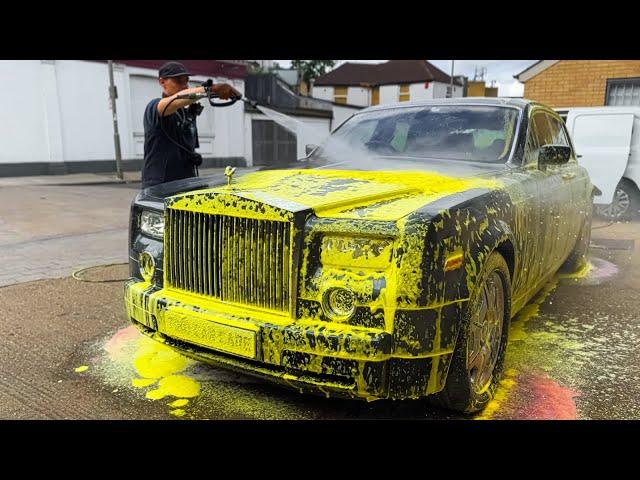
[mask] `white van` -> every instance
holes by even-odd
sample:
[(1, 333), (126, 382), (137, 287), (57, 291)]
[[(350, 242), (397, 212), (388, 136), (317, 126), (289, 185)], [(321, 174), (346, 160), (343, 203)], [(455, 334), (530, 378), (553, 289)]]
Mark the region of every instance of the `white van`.
[(611, 219), (620, 219), (629, 218), (640, 211), (640, 146), (640, 107), (609, 106), (607, 107), (583, 107), (555, 109), (565, 121), (569, 133), (572, 139), (579, 163), (587, 169), (592, 182), (602, 193), (593, 199), (598, 213)]

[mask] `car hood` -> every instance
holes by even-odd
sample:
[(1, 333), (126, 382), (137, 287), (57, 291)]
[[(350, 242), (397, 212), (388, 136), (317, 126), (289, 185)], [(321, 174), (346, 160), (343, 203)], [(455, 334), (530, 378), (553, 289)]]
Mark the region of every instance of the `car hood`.
[(216, 201), (216, 196), (235, 197), (257, 202), (291, 212), (311, 209), (319, 217), (378, 220), (386, 221), (397, 220), (427, 204), (446, 196), (473, 189), (493, 189), (501, 187), (501, 181), (491, 177), (496, 174), (496, 168), (481, 172), (460, 169), (456, 172), (434, 168), (430, 170), (419, 169), (411, 170), (346, 170), (310, 169), (267, 170), (250, 173), (233, 180), (232, 184), (188, 192), (169, 198), (169, 204), (175, 208), (193, 208), (194, 202), (203, 210), (213, 211), (211, 203)]

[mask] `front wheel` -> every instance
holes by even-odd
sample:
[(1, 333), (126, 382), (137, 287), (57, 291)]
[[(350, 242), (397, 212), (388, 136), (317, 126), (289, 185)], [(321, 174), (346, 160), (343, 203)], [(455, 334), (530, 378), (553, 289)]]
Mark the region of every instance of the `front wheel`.
[(453, 410), (470, 413), (482, 410), (492, 399), (502, 373), (510, 320), (510, 304), (511, 290), (509, 269), (502, 255), (494, 251), (487, 259), (463, 314), (463, 320), (444, 388), (440, 393), (434, 395), (433, 401), (440, 406)]

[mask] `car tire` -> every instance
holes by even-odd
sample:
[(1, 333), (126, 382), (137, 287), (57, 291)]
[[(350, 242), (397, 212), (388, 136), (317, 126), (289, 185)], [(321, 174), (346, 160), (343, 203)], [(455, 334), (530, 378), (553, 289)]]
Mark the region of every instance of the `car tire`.
[[(511, 286), (509, 269), (505, 260), (500, 253), (493, 251), (486, 261), (463, 313), (462, 323), (447, 376), (444, 389), (430, 398), (432, 402), (441, 407), (460, 412), (471, 413), (483, 410), (493, 397), (502, 373), (510, 323)], [(478, 340), (483, 328), (478, 327), (483, 323), (492, 326), (487, 329), (488, 337), (479, 341), (486, 341), (487, 348), (483, 356), (489, 357), (483, 368), (478, 365)], [(495, 296), (492, 318), (488, 318), (489, 310), (487, 301), (493, 290)]]
[(612, 203), (608, 205), (598, 205), (595, 207), (598, 215), (606, 219), (614, 221), (621, 220), (629, 220), (637, 217), (640, 212), (640, 192), (634, 182), (626, 178), (622, 178), (616, 188), (614, 195), (614, 199)]
[(587, 261), (587, 256), (589, 249), (591, 236), (592, 220), (592, 210), (588, 210), (587, 216), (584, 221), (583, 225), (574, 247), (567, 259), (562, 266), (560, 270), (566, 272), (575, 272), (581, 269)]

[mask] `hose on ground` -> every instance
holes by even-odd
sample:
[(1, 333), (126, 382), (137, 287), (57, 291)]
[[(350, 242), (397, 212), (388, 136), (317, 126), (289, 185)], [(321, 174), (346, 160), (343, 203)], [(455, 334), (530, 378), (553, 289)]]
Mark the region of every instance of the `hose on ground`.
[(73, 271), (72, 276), (75, 279), (79, 281), (91, 283), (104, 283), (119, 282), (128, 280), (128, 278), (119, 279), (99, 280), (93, 280), (81, 278), (79, 274), (83, 272), (94, 268), (103, 267), (117, 266), (122, 265), (127, 265), (129, 262), (125, 262), (121, 263), (116, 263), (101, 265), (97, 265), (83, 268)]

